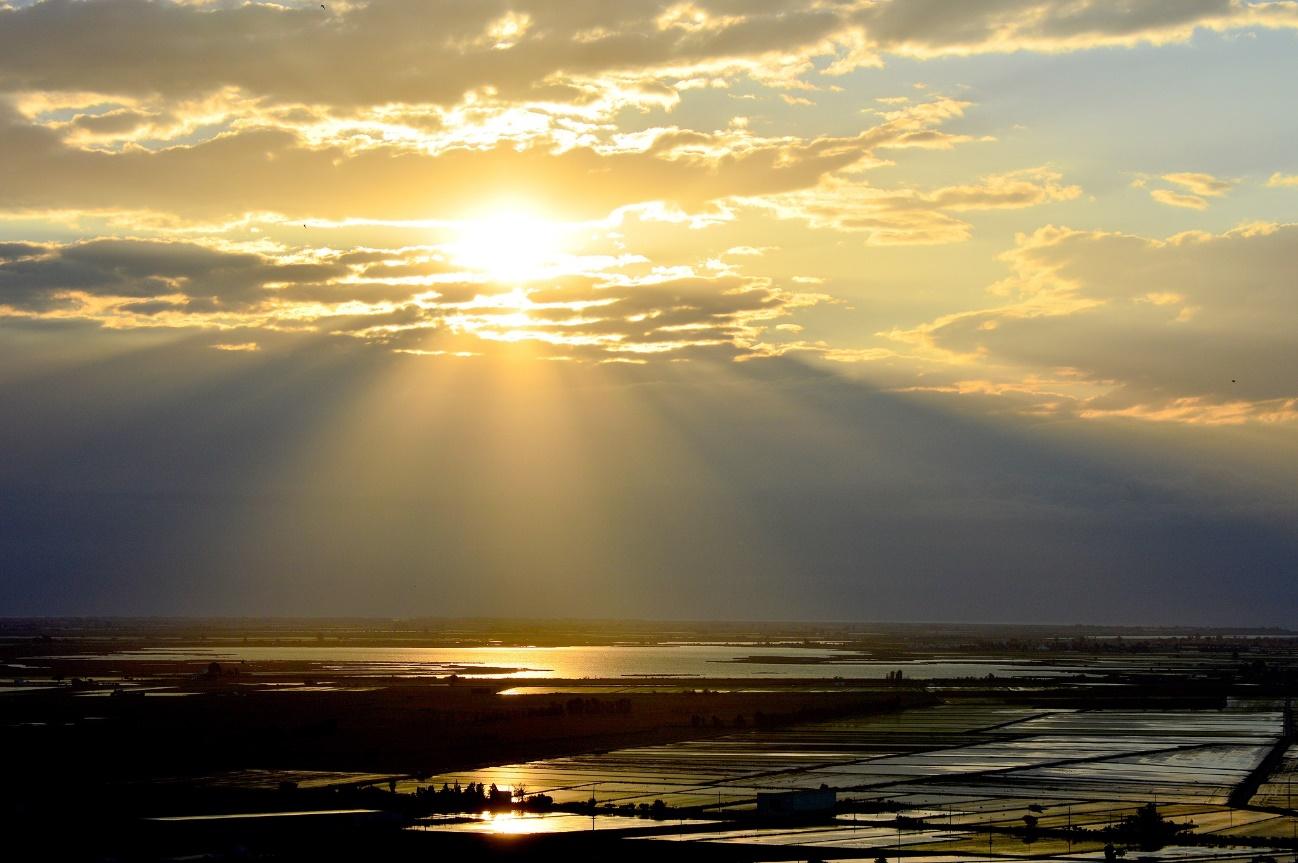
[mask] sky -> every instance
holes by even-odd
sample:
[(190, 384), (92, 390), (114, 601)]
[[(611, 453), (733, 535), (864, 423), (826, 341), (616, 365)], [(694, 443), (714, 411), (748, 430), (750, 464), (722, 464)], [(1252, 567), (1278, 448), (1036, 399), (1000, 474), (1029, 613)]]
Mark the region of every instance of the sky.
[(1298, 91), (1298, 2), (1253, 0), (857, 0), (232, 2), (223, 0), (0, 0), (0, 614), (430, 615), (1290, 625), (1298, 620)]

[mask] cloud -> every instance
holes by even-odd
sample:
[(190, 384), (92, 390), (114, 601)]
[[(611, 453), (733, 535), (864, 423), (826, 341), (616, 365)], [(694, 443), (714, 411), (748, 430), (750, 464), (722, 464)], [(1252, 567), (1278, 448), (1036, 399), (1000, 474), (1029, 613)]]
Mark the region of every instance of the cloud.
[(876, 245), (942, 244), (968, 240), (972, 226), (952, 213), (1032, 207), (1051, 202), (1075, 200), (1082, 192), (1077, 185), (1064, 185), (1060, 173), (1048, 168), (1034, 168), (985, 177), (974, 182), (927, 190), (878, 188), (861, 181), (833, 175), (811, 189), (753, 200), (752, 205), (768, 208), (781, 217), (802, 219), (814, 227), (864, 235), (868, 243)]
[(1068, 369), (1071, 392), (1066, 397), (1047, 387), (1036, 389), (1037, 397), (1055, 402), (1058, 410), (1087, 417), (1118, 416), (1181, 422), (1228, 423), (1298, 419), (1298, 387), (1291, 370), (1298, 366), (1298, 340), (1291, 323), (1298, 318), (1298, 296), (1291, 290), (1293, 261), (1298, 257), (1298, 225), (1247, 225), (1222, 234), (1188, 233), (1161, 240), (1114, 233), (1048, 227), (1026, 236), (1004, 257), (1014, 273), (994, 290), (1013, 299), (1005, 306), (948, 315), (920, 328), (892, 334), (899, 340), (947, 352), (966, 368), (995, 369), (1005, 380), (1058, 379), (1058, 369)]
[(1225, 194), (1235, 185), (1234, 181), (1217, 178), (1208, 173), (1183, 172), (1181, 173), (1171, 173), (1162, 175), (1162, 179), (1186, 189), (1192, 194), (1207, 197), (1217, 197)]
[(1209, 203), (1206, 199), (1198, 195), (1182, 193), (1167, 189), (1157, 189), (1149, 191), (1151, 198), (1160, 203), (1170, 206), (1189, 209), (1202, 210), (1206, 209)]
[(652, 0), (597, 4), (486, 0), (479, 2), (388, 0), (340, 6), (323, 15), (315, 3), (210, 4), (135, 0), (45, 0), (0, 8), (0, 89), (12, 91), (89, 91), (133, 97), (197, 98), (227, 87), (270, 102), (350, 108), (398, 103), (454, 105), (471, 92), (491, 92), (515, 101), (583, 102), (594, 79), (619, 80), (629, 87), (663, 84), (673, 89), (741, 76), (782, 87), (800, 86), (817, 73), (817, 59), (831, 75), (880, 62), (888, 55), (919, 57), (1017, 51), (1053, 52), (1186, 41), (1197, 30), (1298, 27), (1298, 13), (1292, 3), (1237, 0), (1150, 0), (1132, 5), (1096, 0), (997, 0), (953, 5), (935, 0), (882, 0), (868, 3), (810, 0), (719, 1), (666, 4)]
[(25, 258), (30, 258), (38, 256), (44, 252), (44, 247), (36, 244), (17, 242), (0, 242), (0, 261), (13, 261)]
[(1267, 182), (1267, 187), (1298, 187), (1298, 175), (1288, 175), (1277, 172), (1271, 175)]
[(532, 345), (537, 356), (559, 354), (584, 359), (712, 356), (727, 359), (778, 353), (762, 338), (797, 310), (824, 301), (824, 295), (780, 288), (767, 279), (681, 266), (632, 273), (612, 258), (603, 274), (555, 274), (522, 287), (483, 280), (481, 274), (450, 269), (440, 251), (429, 247), (352, 251), (223, 248), (183, 241), (93, 240), (64, 244), (0, 246), (0, 315), (0, 319), (85, 320), (111, 329), (172, 329), (236, 333), (245, 338), (213, 344), (219, 350), (259, 350), (266, 334), (322, 335), (404, 352), (437, 355), (476, 355), (521, 344)]
[(1224, 32), (1246, 28), (1298, 28), (1298, 7), (1288, 2), (1249, 2), (1245, 0), (1144, 0), (1138, 3), (1115, 3), (1102, 0), (990, 0), (986, 2), (953, 4), (935, 0), (887, 0), (864, 5), (852, 18), (865, 29), (871, 51), (924, 58), (1024, 51), (1053, 53), (1148, 44), (1158, 45), (1188, 41), (1198, 29)]
[(155, 315), (169, 308), (238, 311), (261, 302), (273, 286), (330, 279), (342, 276), (346, 268), (332, 262), (273, 258), (253, 253), (224, 250), (194, 243), (135, 240), (92, 240), (67, 244), (32, 247), (40, 252), (0, 261), (0, 306), (20, 312), (39, 312), (53, 309), (104, 308), (102, 300), (167, 299), (162, 305), (123, 304), (123, 310), (136, 314)]
[[(1150, 195), (1153, 200), (1168, 206), (1198, 210), (1206, 210), (1210, 203), (1209, 199), (1223, 196), (1236, 185), (1237, 181), (1218, 178), (1210, 174), (1201, 172), (1182, 172), (1165, 174), (1160, 178), (1168, 183), (1178, 186), (1181, 190), (1162, 188), (1150, 190)], [(1147, 182), (1141, 177), (1132, 183), (1133, 188), (1144, 188)]]
[(135, 147), (113, 152), (85, 150), (63, 142), (56, 131), (33, 125), (0, 107), (0, 208), (150, 211), (179, 214), (189, 219), (234, 219), (253, 212), (279, 212), (294, 218), (427, 219), (433, 214), (460, 214), (481, 208), (482, 202), (502, 198), (540, 202), (560, 218), (603, 218), (618, 207), (658, 200), (691, 210), (728, 197), (774, 194), (813, 186), (827, 173), (864, 163), (878, 148), (915, 146), (907, 140), (959, 115), (964, 104), (941, 100), (886, 117), (884, 122), (853, 135), (806, 138), (758, 136), (738, 126), (710, 132), (658, 127), (616, 141), (612, 147), (581, 146), (558, 151), (547, 141), (529, 145), (500, 144), (482, 148), (453, 147), (435, 155), (388, 144), (353, 150), (339, 144), (313, 144), (284, 129), (260, 128), (229, 132), (199, 143), (152, 150)]
[(348, 106), (406, 103), (455, 104), (468, 92), (489, 90), (517, 99), (539, 98), (581, 101), (583, 79), (625, 72), (632, 78), (682, 80), (700, 75), (754, 74), (773, 81), (810, 68), (810, 57), (833, 55), (848, 23), (841, 9), (801, 0), (752, 4), (678, 4), (665, 12), (657, 1), (597, 5), (538, 2), (390, 0), (358, 4), (323, 15), (314, 3), (297, 6), (263, 3), (222, 6), (137, 0), (103, 0), (90, 4), (59, 0), (0, 10), (0, 86), (12, 90), (90, 90), (121, 95), (190, 98), (227, 86), (278, 102)]

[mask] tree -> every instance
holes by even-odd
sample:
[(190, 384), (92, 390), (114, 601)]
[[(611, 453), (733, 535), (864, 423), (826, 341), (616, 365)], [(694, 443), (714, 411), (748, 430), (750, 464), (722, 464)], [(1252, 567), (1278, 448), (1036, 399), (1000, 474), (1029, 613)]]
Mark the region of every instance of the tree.
[(1139, 808), (1136, 813), (1123, 819), (1111, 831), (1117, 835), (1127, 837), (1139, 843), (1142, 850), (1150, 851), (1157, 850), (1167, 844), (1179, 834), (1191, 831), (1198, 825), (1192, 822), (1177, 823), (1167, 820), (1157, 809), (1157, 805), (1151, 802)]

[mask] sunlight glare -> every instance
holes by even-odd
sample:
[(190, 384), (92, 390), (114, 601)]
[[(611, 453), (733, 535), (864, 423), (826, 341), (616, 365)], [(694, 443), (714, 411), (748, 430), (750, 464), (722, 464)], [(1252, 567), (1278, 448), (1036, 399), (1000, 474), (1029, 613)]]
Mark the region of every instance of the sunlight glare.
[(521, 209), (503, 210), (461, 222), (450, 245), (452, 257), (456, 264), (482, 273), (494, 281), (509, 282), (526, 282), (543, 278), (554, 269), (562, 251), (563, 232), (558, 224)]

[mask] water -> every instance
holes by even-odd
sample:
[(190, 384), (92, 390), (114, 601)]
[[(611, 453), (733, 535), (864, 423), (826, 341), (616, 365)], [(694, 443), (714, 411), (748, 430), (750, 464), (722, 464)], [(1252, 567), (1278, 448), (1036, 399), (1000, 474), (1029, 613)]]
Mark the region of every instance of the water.
[[(442, 676), (454, 673), (467, 677), (527, 679), (635, 678), (640, 677), (732, 678), (769, 677), (830, 679), (835, 677), (878, 678), (899, 669), (909, 678), (922, 679), (996, 676), (1000, 677), (1051, 676), (1079, 673), (1083, 668), (1018, 661), (936, 660), (880, 661), (848, 651), (810, 648), (706, 645), (658, 645), (654, 646), (458, 647), (229, 646), (216, 648), (152, 648), (108, 654), (97, 658), (115, 660), (250, 663), (315, 663), (321, 672), (410, 676)], [(791, 663), (791, 656), (808, 662)]]
[(211, 821), (302, 817), (353, 816), (372, 816), (384, 814), (379, 810), (367, 809), (334, 809), (330, 810), (317, 810), (254, 812), (226, 814), (211, 814), (176, 816), (158, 816), (145, 819), (149, 821), (162, 822), (178, 822)]

